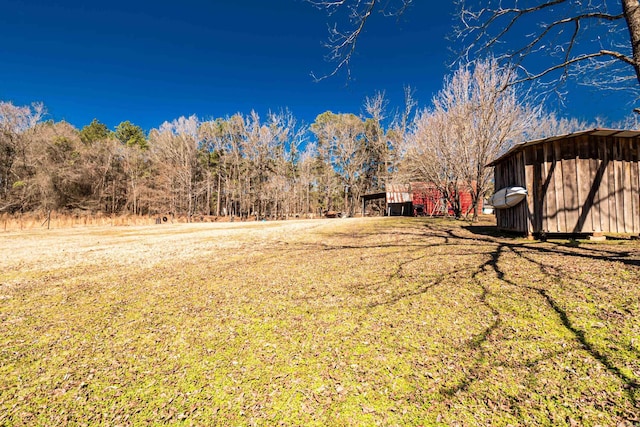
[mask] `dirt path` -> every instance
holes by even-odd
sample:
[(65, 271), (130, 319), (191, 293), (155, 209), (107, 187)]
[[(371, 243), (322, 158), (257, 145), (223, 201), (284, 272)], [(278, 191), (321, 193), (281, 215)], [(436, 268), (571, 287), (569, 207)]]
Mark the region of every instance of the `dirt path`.
[[(173, 224), (156, 226), (88, 227), (51, 230), (33, 230), (0, 234), (0, 270), (11, 271), (42, 270), (71, 267), (75, 265), (109, 265), (113, 267), (137, 265), (143, 267), (168, 261), (187, 260), (195, 257), (214, 256), (222, 250), (234, 250), (250, 247), (256, 248), (275, 241), (293, 238), (314, 228), (335, 226), (337, 220), (313, 220), (258, 222)], [(348, 221), (365, 221), (368, 219), (349, 219)]]

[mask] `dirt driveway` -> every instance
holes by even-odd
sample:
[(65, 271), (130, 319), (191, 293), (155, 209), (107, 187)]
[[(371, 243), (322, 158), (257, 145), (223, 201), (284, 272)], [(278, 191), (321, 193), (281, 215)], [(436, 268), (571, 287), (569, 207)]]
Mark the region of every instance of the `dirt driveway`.
[(221, 250), (230, 251), (250, 248), (256, 250), (262, 246), (293, 237), (319, 227), (333, 228), (335, 221), (368, 221), (364, 219), (334, 220), (318, 219), (312, 220), (261, 222), (168, 224), (148, 226), (132, 226), (71, 228), (51, 230), (35, 230), (0, 233), (0, 269), (6, 271), (44, 270), (82, 265), (108, 266), (112, 267), (137, 265), (144, 267), (168, 261), (185, 260), (196, 257), (215, 256)]

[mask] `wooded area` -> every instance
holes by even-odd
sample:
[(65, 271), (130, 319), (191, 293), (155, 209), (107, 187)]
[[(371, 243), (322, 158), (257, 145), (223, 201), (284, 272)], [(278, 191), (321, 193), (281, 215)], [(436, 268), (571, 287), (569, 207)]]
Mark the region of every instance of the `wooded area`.
[(112, 215), (175, 215), (190, 218), (196, 215), (207, 215), (262, 218), (284, 218), (335, 209), (352, 212), (360, 194), (381, 188), (395, 167), (391, 154), (392, 141), (375, 117), (364, 119), (351, 114), (335, 114), (328, 112), (320, 115), (310, 130), (316, 135), (316, 141), (310, 141), (309, 127), (298, 125), (290, 112), (270, 113), (264, 120), (255, 112), (202, 122), (194, 116), (166, 122), (146, 135), (142, 128), (124, 121), (113, 132), (97, 120), (79, 130), (65, 122), (42, 121), (44, 110), (42, 105), (19, 107), (7, 102), (0, 102), (0, 213), (48, 212), (53, 211), (102, 213)]
[(405, 88), (404, 108), (389, 114), (384, 92), (364, 99), (362, 114), (323, 112), (310, 126), (299, 124), (291, 112), (268, 113), (264, 119), (255, 112), (202, 121), (194, 115), (173, 120), (147, 132), (128, 121), (120, 123), (113, 131), (96, 119), (79, 130), (67, 122), (45, 121), (44, 105), (18, 106), (0, 100), (0, 214), (36, 212), (46, 217), (53, 211), (79, 214), (133, 215), (182, 217), (189, 221), (195, 216), (218, 216), (260, 219), (277, 219), (318, 215), (332, 211), (354, 216), (362, 195), (384, 191), (388, 184), (422, 181), (434, 185), (452, 207), (456, 217), (464, 215), (458, 195), (467, 192), (471, 193), (474, 216), (484, 195), (491, 190), (491, 172), (484, 166), (518, 141), (563, 134), (591, 127), (576, 120), (560, 119), (529, 103), (526, 96), (509, 84), (516, 76), (514, 70), (499, 66), (493, 59), (460, 67), (452, 76), (444, 79), (443, 89), (434, 96), (431, 107), (417, 110), (411, 88)]

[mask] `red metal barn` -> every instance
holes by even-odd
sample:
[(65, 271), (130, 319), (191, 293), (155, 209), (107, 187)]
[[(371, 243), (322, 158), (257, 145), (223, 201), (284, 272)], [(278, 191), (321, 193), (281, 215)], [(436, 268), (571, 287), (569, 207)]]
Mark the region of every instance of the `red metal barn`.
[[(362, 215), (366, 216), (366, 203), (375, 200), (385, 199), (385, 204), (384, 215), (393, 216), (414, 216), (418, 215), (439, 216), (445, 216), (454, 215), (453, 210), (448, 202), (434, 184), (421, 182), (413, 182), (409, 184), (389, 184), (385, 193), (374, 193), (361, 196), (362, 204)], [(460, 190), (460, 197), (462, 214), (473, 213), (472, 204), (472, 197), (470, 191), (465, 190), (463, 186)], [(482, 211), (482, 200), (479, 203), (479, 211)]]
[[(453, 215), (453, 211), (449, 203), (444, 197), (441, 191), (437, 189), (433, 183), (417, 182), (413, 182), (409, 185), (411, 186), (412, 202), (415, 215), (441, 216), (448, 215)], [(460, 191), (460, 201), (462, 214), (473, 213), (472, 195), (470, 191), (462, 187)], [(478, 211), (482, 211), (482, 201), (479, 201)]]

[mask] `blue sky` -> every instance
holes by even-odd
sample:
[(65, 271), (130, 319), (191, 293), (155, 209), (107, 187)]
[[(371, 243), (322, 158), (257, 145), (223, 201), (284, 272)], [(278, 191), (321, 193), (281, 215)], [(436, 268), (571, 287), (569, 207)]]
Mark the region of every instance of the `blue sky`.
[[(44, 103), (52, 120), (65, 120), (80, 128), (96, 118), (113, 129), (120, 122), (128, 120), (148, 130), (180, 116), (195, 114), (203, 120), (256, 110), (262, 116), (269, 110), (289, 109), (299, 121), (310, 123), (323, 111), (362, 113), (363, 97), (384, 90), (393, 107), (402, 103), (404, 85), (411, 85), (421, 106), (426, 106), (441, 87), (452, 58), (446, 36), (450, 33), (455, 9), (451, 2), (418, 0), (399, 21), (374, 15), (361, 41), (351, 66), (353, 79), (347, 83), (344, 73), (316, 83), (309, 73), (323, 74), (332, 71), (332, 64), (324, 61), (327, 25), (332, 19), (302, 0), (216, 0), (152, 1), (0, 0), (0, 99), (22, 106), (38, 100)], [(623, 94), (606, 95), (586, 88), (578, 88), (570, 93), (560, 115), (592, 120), (597, 116), (619, 121), (632, 108)]]

